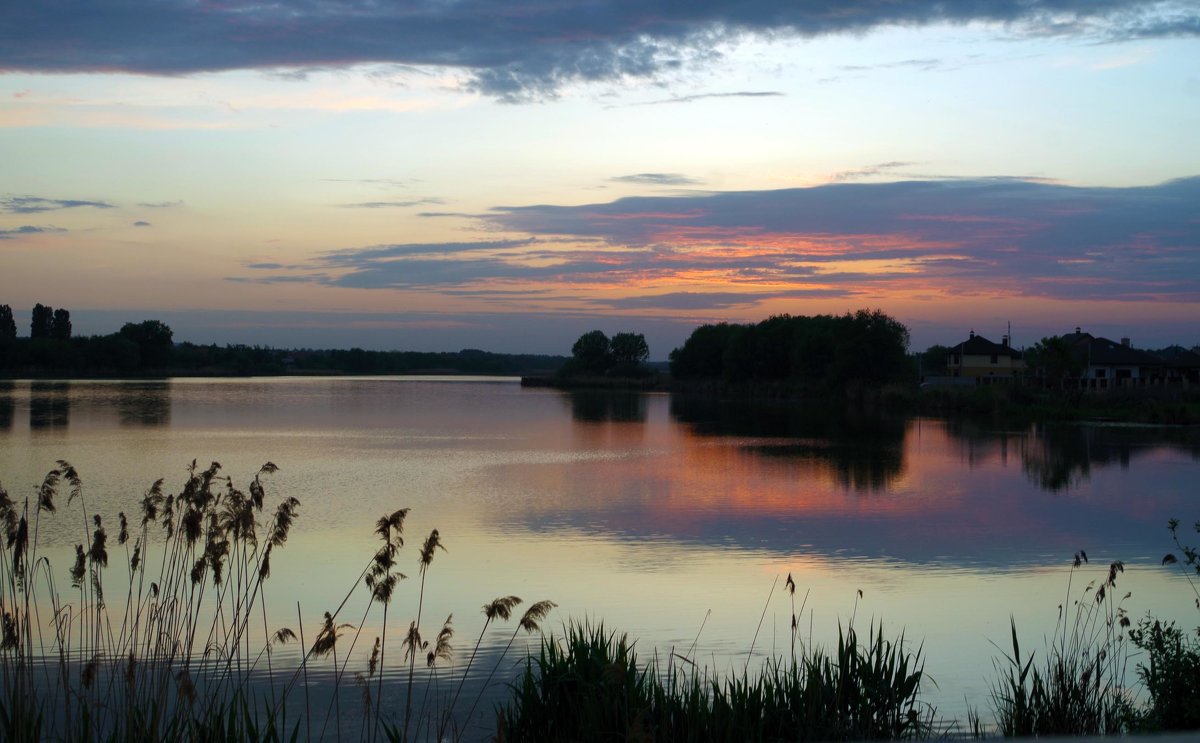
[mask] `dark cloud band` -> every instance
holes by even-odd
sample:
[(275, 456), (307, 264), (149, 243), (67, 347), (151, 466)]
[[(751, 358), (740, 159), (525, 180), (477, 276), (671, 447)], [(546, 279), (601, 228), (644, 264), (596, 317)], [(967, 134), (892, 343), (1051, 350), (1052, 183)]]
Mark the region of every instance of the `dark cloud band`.
[[(593, 301), (617, 309), (714, 309), (756, 302), (766, 297), (819, 297), (881, 295), (901, 287), (1071, 299), (1200, 302), (1200, 226), (1195, 206), (1200, 200), (1200, 176), (1147, 187), (1087, 188), (1013, 178), (961, 179), (883, 183), (836, 183), (810, 188), (623, 198), (611, 202), (570, 206), (501, 207), (477, 216), (488, 229), (531, 235), (530, 239), (377, 246), (323, 253), (298, 270), (313, 272), (308, 281), (345, 287), (445, 290), (495, 290), (541, 282), (569, 290), (602, 285), (635, 287), (641, 284), (718, 283), (723, 291), (649, 292)], [(297, 281), (296, 273), (256, 276), (257, 281)]]
[(1080, 36), (1103, 40), (1200, 35), (1200, 7), (1180, 0), (992, 0), (988, 2), (945, 2), (941, 0), (813, 0), (802, 3), (773, 0), (695, 0), (688, 2), (605, 0), (581, 4), (542, 0), (416, 0), (386, 4), (367, 0), (298, 0), (284, 4), (239, 0), (200, 4), (182, 0), (13, 0), (6, 4), (0, 28), (0, 71), (118, 71), (165, 75), (248, 68), (304, 69), (370, 63), (459, 67), (472, 74), (471, 86), (486, 94), (513, 101), (552, 96), (564, 82), (643, 78), (715, 59), (717, 44), (749, 34), (779, 38), (862, 32), (883, 26), (981, 22), (1006, 25), (1025, 35)]

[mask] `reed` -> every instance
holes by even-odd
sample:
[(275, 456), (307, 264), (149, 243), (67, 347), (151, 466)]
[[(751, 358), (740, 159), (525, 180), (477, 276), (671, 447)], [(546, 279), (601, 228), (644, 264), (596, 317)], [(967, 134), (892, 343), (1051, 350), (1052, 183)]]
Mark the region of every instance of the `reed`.
[[(83, 483), (72, 465), (60, 460), (28, 498), (16, 501), (0, 488), (0, 740), (18, 742), (51, 739), (66, 741), (139, 740), (269, 741), (326, 738), (342, 741), (344, 722), (342, 686), (354, 679), (364, 712), (359, 740), (408, 739), (436, 721), (440, 738), (454, 705), (444, 709), (438, 692), (439, 668), (453, 660), (453, 622), (449, 616), (431, 643), (421, 640), (425, 579), (436, 550), (445, 550), (438, 529), (432, 531), (419, 552), (420, 588), (403, 646), (409, 679), (402, 713), (394, 723), (382, 719), (390, 607), (403, 574), (396, 569), (408, 508), (381, 516), (374, 529), (381, 542), (336, 609), (328, 610), (308, 643), (298, 603), (296, 628), (271, 628), (265, 599), (272, 560), (285, 545), (301, 506), (296, 498), (281, 498), (268, 508), (267, 480), (278, 468), (267, 462), (243, 490), (222, 474), (219, 462), (200, 469), (193, 460), (181, 489), (169, 495), (159, 479), (140, 498), (140, 525), (120, 512), (114, 541), (102, 516), (87, 512)], [(68, 586), (61, 587), (38, 541), (42, 518), (78, 518), (82, 527)], [(332, 694), (323, 719), (308, 697), (309, 669), (324, 664), (332, 678)], [(383, 615), (364, 673), (348, 666), (372, 612)], [(340, 618), (351, 597), (365, 587), (369, 595), (362, 617), (356, 625)], [(412, 694), (417, 656), (424, 655), (427, 672), (423, 701), (414, 706)], [(299, 640), (301, 653), (285, 670), (275, 658), (278, 646)], [(532, 631), (548, 609), (546, 601), (533, 606), (518, 626)], [(510, 597), (494, 601), (488, 619), (507, 617), (520, 598)], [(114, 586), (125, 595), (109, 596)], [(115, 570), (123, 581), (109, 580)]]
[(1076, 553), (1071, 570), (1066, 601), (1059, 606), (1059, 618), (1040, 664), (1035, 663), (1035, 652), (1023, 657), (1015, 621), (1010, 621), (1012, 654), (1002, 651), (1002, 658), (994, 661), (1000, 678), (992, 687), (992, 704), (997, 726), (1005, 736), (1114, 734), (1129, 730), (1137, 718), (1132, 693), (1125, 683), (1128, 675), (1128, 630), (1130, 623), (1122, 603), (1130, 594), (1117, 601), (1113, 596), (1118, 575), (1125, 570), (1122, 561), (1111, 562), (1104, 580), (1091, 582), (1073, 599), (1070, 586), (1076, 571), (1088, 560), (1085, 552)]
[(901, 739), (926, 737), (932, 730), (933, 710), (920, 700), (920, 688), (925, 677), (920, 650), (907, 650), (902, 636), (895, 641), (884, 640), (881, 627), (872, 627), (863, 640), (851, 625), (840, 632), (836, 650), (802, 649), (798, 660), (773, 659), (758, 673), (719, 677), (691, 664), (676, 664), (673, 653), (665, 670), (656, 661), (640, 665), (632, 641), (598, 624), (570, 622), (563, 637), (544, 639), (538, 657), (529, 659), (509, 703), (498, 712), (498, 739), (509, 741), (595, 740), (722, 741)]
[[(276, 739), (287, 734), (283, 716), (261, 717), (257, 707), (270, 701), (250, 689), (249, 680), (271, 653), (272, 639), (254, 640), (253, 611), (262, 606), (272, 553), (285, 545), (300, 504), (293, 497), (280, 500), (265, 525), (260, 520), (265, 508), (265, 480), (277, 467), (265, 463), (244, 491), (222, 476), (217, 462), (202, 470), (192, 463), (179, 493), (164, 496), (161, 479), (142, 495), (140, 528), (120, 512), (115, 545), (111, 543), (103, 517), (87, 512), (83, 483), (74, 467), (61, 460), (44, 477), (34, 496), (17, 503), (0, 488), (0, 522), (4, 530), (4, 549), (0, 550), (0, 615), (4, 627), (0, 650), (0, 737), (13, 742), (51, 737), (69, 740), (122, 739)], [(59, 513), (57, 501), (65, 487), (69, 518), (78, 517), (83, 525), (67, 594), (60, 592), (48, 559), (39, 552), (38, 535), (42, 519)], [(108, 594), (112, 546), (124, 552), (124, 596), (114, 601)], [(276, 640), (292, 638), (291, 629), (276, 632)]]

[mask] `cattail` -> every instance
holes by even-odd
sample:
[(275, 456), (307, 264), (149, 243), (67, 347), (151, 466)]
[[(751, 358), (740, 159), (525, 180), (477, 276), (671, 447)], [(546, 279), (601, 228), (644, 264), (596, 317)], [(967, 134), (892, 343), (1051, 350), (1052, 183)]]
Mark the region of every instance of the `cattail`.
[(499, 618), (505, 621), (510, 619), (513, 608), (522, 602), (522, 598), (515, 596), (508, 596), (495, 599), (491, 602), (483, 606), (483, 613), (489, 622), (494, 619)]
[(404, 521), (410, 510), (409, 508), (402, 508), (382, 517), (377, 522), (375, 531), (386, 543), (402, 547), (404, 543), (402, 537)]
[(75, 468), (68, 462), (64, 460), (57, 460), (61, 477), (66, 480), (71, 487), (70, 493), (68, 497), (68, 506), (76, 498), (82, 496), (82, 483)]
[(98, 666), (98, 655), (94, 655), (84, 666), (81, 673), (81, 679), (85, 689), (90, 689), (93, 682), (94, 682)]
[(323, 625), (315, 640), (311, 651), (313, 655), (318, 657), (326, 655), (334, 649), (337, 641), (343, 630), (353, 625), (347, 624), (336, 625), (330, 612), (325, 612)]
[(280, 503), (277, 508), (270, 532), (269, 543), (275, 546), (282, 546), (286, 541), (292, 525), (296, 517), (296, 512), (300, 504), (299, 500), (293, 497), (289, 497)]
[(1109, 586), (1115, 586), (1117, 572), (1124, 572), (1124, 565), (1123, 561), (1118, 560), (1111, 563), (1109, 571), (1108, 582), (1107, 580)]
[(785, 583), (785, 587), (789, 592), (790, 594), (794, 596), (796, 589), (796, 585), (794, 581), (791, 573), (789, 572)]
[(525, 630), (528, 634), (540, 630), (539, 622), (546, 617), (551, 610), (558, 606), (554, 602), (547, 600), (543, 600), (532, 605), (526, 610), (519, 623), (520, 628)]
[(441, 542), (438, 529), (433, 529), (425, 541), (420, 551), (419, 562), (422, 573), (431, 564), (435, 551), (439, 548), (446, 552), (446, 549)]
[(261, 511), (263, 506), (265, 491), (257, 475), (249, 486), (251, 502), (256, 509)]
[(376, 636), (369, 662), (369, 667), (368, 676), (373, 677), (377, 669), (379, 660), (381, 645), (380, 637)]
[(412, 621), (402, 645), (405, 651), (404, 658), (411, 661), (415, 659), (417, 653), (428, 645), (422, 641), (416, 621)]
[(162, 524), (168, 540), (174, 536), (174, 507), (177, 497), (174, 495), (170, 495), (163, 501), (163, 519)]
[(145, 526), (149, 523), (156, 520), (158, 515), (158, 510), (163, 502), (162, 487), (164, 480), (160, 477), (144, 495), (142, 499), (141, 506), (143, 516), (142, 525)]
[(189, 545), (193, 544), (202, 536), (203, 516), (201, 511), (194, 507), (190, 507), (184, 514), (180, 522), (181, 528)]
[(53, 502), (59, 480), (59, 473), (57, 469), (48, 472), (38, 490), (37, 505), (38, 511), (54, 512), (56, 508)]
[(4, 529), (4, 534), (7, 544), (11, 546), (15, 540), (17, 524), (17, 513), (15, 505), (10, 498), (6, 490), (0, 487), (0, 524), (2, 524)]
[(440, 659), (448, 662), (452, 659), (453, 653), (450, 641), (454, 632), (452, 626), (452, 613), (447, 618), (441, 630), (438, 634), (434, 645), (434, 649), (427, 654), (427, 666), (432, 668), (437, 660)]
[(118, 544), (123, 545), (128, 541), (128, 524), (126, 516), (123, 512), (119, 512), (118, 516), (119, 524)]
[(81, 544), (77, 544), (75, 547), (76, 558), (73, 566), (70, 571), (73, 587), (80, 587), (86, 571), (86, 554)]
[(206, 561), (203, 556), (195, 562), (189, 574), (192, 585), (196, 585), (199, 584), (203, 577)]
[(196, 699), (196, 689), (187, 670), (181, 670), (176, 676), (177, 687), (182, 698), (186, 700), (189, 704), (194, 704)]
[(290, 628), (284, 627), (276, 631), (272, 637), (273, 644), (283, 644), (296, 639), (295, 633)]
[(13, 554), (13, 572), (19, 582), (23, 580), (25, 570), (24, 559), (28, 543), (28, 523), (26, 517), (22, 516), (18, 521), (14, 537), (10, 539), (9, 544)]
[(106, 533), (102, 525), (100, 516), (97, 513), (94, 518), (95, 529), (90, 550), (88, 555), (92, 564), (98, 564), (103, 567), (107, 567), (108, 561), (108, 556), (106, 548)]
[(11, 650), (20, 647), (20, 633), (17, 610), (15, 608), (12, 613), (4, 612), (0, 617), (0, 625), (2, 625), (0, 632), (0, 650)]

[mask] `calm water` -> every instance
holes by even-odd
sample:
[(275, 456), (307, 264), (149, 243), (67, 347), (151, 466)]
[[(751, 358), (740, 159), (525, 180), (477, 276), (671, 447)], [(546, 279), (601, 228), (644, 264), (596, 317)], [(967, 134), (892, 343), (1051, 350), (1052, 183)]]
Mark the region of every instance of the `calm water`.
[[(1076, 549), (1092, 557), (1083, 575), (1100, 581), (1112, 559), (1128, 565), (1118, 585), (1133, 618), (1149, 611), (1196, 625), (1194, 594), (1160, 559), (1170, 548), (1166, 519), (1200, 520), (1200, 430), (1121, 427), (1025, 427), (1009, 430), (921, 419), (878, 419), (803, 408), (724, 406), (655, 395), (599, 395), (523, 389), (511, 379), (288, 379), (148, 382), (17, 382), (0, 386), (0, 482), (14, 496), (29, 494), (58, 458), (71, 461), (84, 479), (88, 508), (114, 519), (161, 476), (172, 493), (183, 483), (187, 463), (216, 461), (243, 487), (266, 460), (281, 468), (268, 482), (268, 500), (292, 494), (303, 503), (294, 536), (274, 563), (270, 589), (272, 624), (295, 626), (298, 600), (307, 627), (339, 603), (376, 548), (371, 526), (382, 513), (411, 506), (401, 567), (416, 576), (416, 545), (435, 527), (448, 548), (431, 565), (425, 596), (427, 636), (453, 611), (460, 663), (482, 627), (479, 606), (501, 594), (559, 603), (547, 626), (557, 630), (567, 618), (593, 618), (633, 635), (643, 656), (696, 646), (698, 657), (716, 670), (741, 669), (776, 579), (755, 655), (786, 649), (792, 609), (781, 589), (789, 571), (807, 598), (803, 634), (822, 644), (835, 640), (838, 622), (877, 620), (925, 647), (930, 698), (945, 716), (964, 717), (966, 697), (986, 713), (995, 643), (1005, 646), (1011, 614), (1032, 649), (1053, 629)], [(64, 583), (80, 521), (62, 516), (40, 526)], [(416, 581), (402, 583), (392, 610), (406, 624), (416, 604)], [(502, 628), (488, 639), (493, 652), (512, 630)], [(366, 603), (349, 604), (347, 621), (356, 621)]]

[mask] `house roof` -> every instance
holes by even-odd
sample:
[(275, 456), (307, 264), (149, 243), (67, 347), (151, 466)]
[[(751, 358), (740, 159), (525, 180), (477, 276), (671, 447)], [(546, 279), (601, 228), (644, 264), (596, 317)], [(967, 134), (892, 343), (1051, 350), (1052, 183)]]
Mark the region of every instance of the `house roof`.
[(1185, 350), (1175, 354), (1170, 358), (1165, 360), (1164, 364), (1169, 367), (1178, 368), (1200, 368), (1200, 354), (1189, 350)]
[(1002, 355), (1020, 359), (1021, 353), (1006, 345), (995, 343), (977, 334), (973, 334), (966, 340), (951, 348), (951, 352), (966, 355)]
[(1076, 353), (1081, 356), (1092, 366), (1161, 366), (1164, 361), (1148, 352), (1139, 350), (1105, 338), (1092, 336), (1086, 333), (1076, 333), (1063, 336), (1074, 348)]

